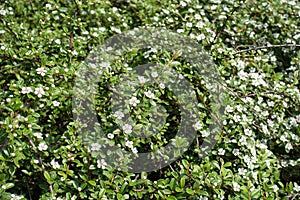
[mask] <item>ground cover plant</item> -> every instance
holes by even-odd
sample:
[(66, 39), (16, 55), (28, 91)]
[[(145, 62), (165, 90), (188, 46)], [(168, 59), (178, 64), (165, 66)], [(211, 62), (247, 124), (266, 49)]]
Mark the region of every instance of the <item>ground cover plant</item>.
[[(296, 1), (277, 0), (269, 1), (212, 0), (208, 1), (185, 0), (181, 1), (91, 0), (37, 1), (5, 0), (0, 5), (0, 184), (0, 199), (192, 199), (300, 199), (300, 94), (299, 90), (300, 48), (300, 4)], [(191, 82), (201, 113), (196, 124), (191, 125), (197, 129), (197, 135), (190, 147), (179, 159), (166, 167), (152, 172), (131, 173), (109, 167), (104, 159), (96, 159), (93, 151), (99, 149), (99, 145), (94, 144), (92, 149), (85, 146), (72, 112), (73, 85), (79, 68), (93, 49), (111, 36), (140, 27), (151, 27), (168, 29), (191, 38), (211, 57), (222, 80), (226, 102), (224, 109), (225, 117), (221, 120), (222, 129), (216, 136), (216, 143), (208, 156), (201, 156), (200, 145), (210, 133), (207, 128), (212, 123), (210, 90), (203, 85), (202, 78), (178, 54), (152, 48), (129, 52), (116, 62), (100, 64), (111, 68), (99, 83), (95, 111), (109, 142), (132, 152), (152, 151), (172, 141), (180, 145), (185, 142), (174, 137), (179, 128), (180, 112), (176, 99), (170, 90), (159, 84), (140, 89), (136, 99), (131, 100), (133, 118), (142, 125), (156, 124), (151, 118), (156, 111), (148, 111), (152, 105), (161, 104), (168, 114), (165, 124), (157, 135), (147, 139), (140, 139), (126, 135), (130, 127), (119, 129), (115, 122), (116, 118), (122, 118), (122, 113), (113, 113), (110, 101), (113, 85), (119, 81), (122, 74), (128, 73), (137, 66), (155, 61), (164, 66), (169, 65), (185, 79)], [(152, 71), (151, 76), (155, 78), (157, 74)]]

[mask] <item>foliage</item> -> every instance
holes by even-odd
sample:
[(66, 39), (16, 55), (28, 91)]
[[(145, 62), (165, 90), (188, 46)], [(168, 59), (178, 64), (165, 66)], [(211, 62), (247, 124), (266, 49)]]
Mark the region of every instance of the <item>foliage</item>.
[[(0, 78), (0, 199), (204, 199), (291, 199), (300, 196), (300, 140), (299, 79), (300, 57), (299, 50), (300, 36), (300, 5), (296, 1), (276, 0), (253, 1), (225, 0), (196, 1), (192, 0), (176, 1), (137, 0), (37, 1), (6, 0), (0, 7)], [(179, 59), (175, 60), (174, 68), (193, 85), (202, 113), (198, 121), (202, 123), (195, 140), (186, 153), (168, 167), (153, 172), (133, 173), (118, 171), (105, 165), (105, 161), (98, 160), (83, 143), (72, 115), (72, 90), (77, 70), (93, 48), (111, 36), (141, 26), (163, 27), (191, 37), (211, 55), (222, 78), (226, 91), (226, 117), (223, 121), (223, 129), (211, 154), (201, 159), (199, 145), (205, 137), (210, 121), (210, 110), (209, 90), (201, 86), (201, 78), (192, 71), (187, 63)], [(116, 126), (109, 102), (111, 93), (107, 85), (114, 85), (119, 79), (119, 74), (107, 73), (103, 82), (99, 83), (96, 111), (105, 133), (111, 141), (123, 147), (132, 146), (132, 150), (147, 151), (163, 146), (171, 140), (178, 128), (179, 115), (176, 100), (170, 91), (158, 92), (158, 85), (139, 91), (142, 103), (134, 111), (134, 116), (143, 124), (151, 124), (151, 114), (143, 109), (150, 109), (153, 102), (143, 100), (145, 92), (151, 90), (158, 99), (153, 103), (161, 103), (170, 114), (160, 133), (147, 140), (140, 140), (133, 137), (125, 139), (126, 135)], [(166, 52), (155, 51), (150, 48), (139, 52), (130, 52), (123, 57), (127, 65), (122, 62), (111, 63), (121, 74), (125, 74), (136, 66), (151, 61), (157, 61), (164, 66), (174, 57)]]

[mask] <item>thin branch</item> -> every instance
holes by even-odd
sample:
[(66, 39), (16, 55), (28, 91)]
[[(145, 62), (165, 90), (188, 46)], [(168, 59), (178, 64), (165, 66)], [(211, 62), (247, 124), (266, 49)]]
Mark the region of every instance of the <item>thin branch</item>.
[(229, 19), (234, 13), (235, 12), (236, 12), (239, 7), (239, 6), (235, 7), (234, 8), (226, 18), (223, 23), (221, 28), (218, 28), (216, 31), (216, 33), (210, 45), (211, 46), (213, 46), (216, 42), (217, 37), (220, 35), (221, 30), (225, 30), (224, 29)]
[[(72, 29), (69, 40), (69, 50), (72, 51), (73, 47), (74, 31), (74, 26), (72, 26)], [(76, 10), (74, 14), (74, 18), (73, 16), (74, 21), (76, 20), (78, 12), (79, 12), (79, 7), (76, 1), (74, 0), (74, 2), (76, 5)], [(72, 54), (69, 59), (69, 62), (72, 62)]]
[[(29, 136), (26, 136), (29, 142), (33, 148), (35, 152), (38, 156), (39, 163), (42, 169), (43, 174), (45, 171), (46, 171), (43, 163), (41, 157), (36, 149), (36, 146), (35, 145)], [(52, 184), (49, 183), (49, 188), (52, 195), (54, 194), (54, 193), (53, 189)]]
[(300, 44), (282, 44), (280, 45), (271, 45), (263, 46), (255, 47), (255, 46), (250, 48), (239, 51), (233, 54), (233, 55), (242, 53), (250, 51), (255, 51), (263, 49), (273, 48), (284, 47), (300, 47)]

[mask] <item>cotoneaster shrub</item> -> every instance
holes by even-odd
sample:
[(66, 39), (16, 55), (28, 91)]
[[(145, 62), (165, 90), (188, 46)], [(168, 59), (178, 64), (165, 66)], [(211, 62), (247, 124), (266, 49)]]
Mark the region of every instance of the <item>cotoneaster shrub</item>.
[[(256, 2), (232, 0), (198, 1), (191, 0), (179, 1), (132, 0), (108, 1), (89, 0), (85, 1), (29, 1), (7, 0), (0, 5), (0, 86), (0, 199), (201, 199), (297, 199), (300, 195), (300, 172), (299, 157), (300, 153), (299, 130), (300, 117), (299, 112), (299, 80), (300, 56), (299, 51), (300, 33), (299, 28), (300, 6), (298, 2), (281, 0)], [(164, 27), (195, 39), (212, 57), (223, 80), (223, 84), (226, 89), (226, 119), (222, 121), (224, 127), (211, 154), (201, 159), (199, 157), (199, 143), (209, 134), (205, 128), (210, 124), (208, 90), (200, 87), (201, 78), (189, 70), (189, 65), (178, 58), (179, 65), (174, 66), (186, 79), (191, 80), (195, 91), (203, 100), (198, 102), (205, 116), (199, 122), (197, 138), (186, 153), (178, 160), (162, 170), (146, 173), (134, 174), (115, 170), (106, 166), (105, 160), (97, 160), (83, 144), (72, 115), (72, 87), (78, 68), (88, 55), (92, 49), (111, 36), (141, 26)], [(169, 111), (172, 115), (168, 122), (170, 128), (165, 127), (164, 131), (168, 131), (154, 145), (132, 138), (126, 141), (114, 124), (108, 105), (111, 91), (104, 89), (107, 83), (113, 84), (119, 79), (118, 75), (108, 74), (100, 84), (96, 110), (103, 123), (108, 139), (121, 146), (147, 150), (153, 149), (171, 140), (167, 133), (174, 134), (178, 123), (178, 109), (173, 109), (175, 100), (171, 94), (165, 94), (164, 104), (171, 104)], [(118, 66), (122, 74), (128, 72), (129, 68), (152, 60), (157, 60), (164, 64), (171, 60), (174, 55), (150, 49), (138, 52), (129, 52), (125, 57), (129, 62), (130, 66), (120, 63), (108, 63)], [(142, 111), (136, 110), (136, 116), (142, 119), (148, 119)]]

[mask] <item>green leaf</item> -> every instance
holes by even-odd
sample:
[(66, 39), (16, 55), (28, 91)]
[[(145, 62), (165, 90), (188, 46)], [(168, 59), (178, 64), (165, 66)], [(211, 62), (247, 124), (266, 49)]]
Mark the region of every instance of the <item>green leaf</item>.
[(44, 176), (47, 181), (50, 182), (51, 180), (50, 174), (46, 171), (44, 171)]
[(93, 186), (96, 186), (97, 185), (95, 181), (93, 180), (89, 180), (88, 183)]
[(185, 177), (182, 177), (180, 180), (180, 185), (182, 189), (185, 185)]

